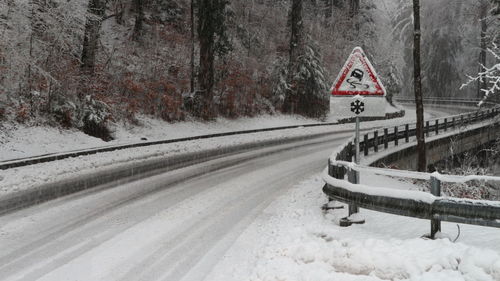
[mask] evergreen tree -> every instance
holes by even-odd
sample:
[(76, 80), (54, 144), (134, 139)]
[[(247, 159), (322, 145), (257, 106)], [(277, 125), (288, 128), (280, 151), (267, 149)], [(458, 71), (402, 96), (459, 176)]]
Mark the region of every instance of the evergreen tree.
[[(291, 36), (289, 57), (290, 55), (288, 78), (289, 89), (285, 98), (283, 106), (284, 113), (298, 114), (309, 117), (320, 118), (326, 115), (329, 109), (329, 97), (325, 80), (324, 70), (321, 65), (318, 51), (311, 45), (306, 43), (306, 37), (304, 32), (302, 16), (302, 0), (293, 0), (291, 14)], [(308, 42), (312, 41), (309, 38)]]

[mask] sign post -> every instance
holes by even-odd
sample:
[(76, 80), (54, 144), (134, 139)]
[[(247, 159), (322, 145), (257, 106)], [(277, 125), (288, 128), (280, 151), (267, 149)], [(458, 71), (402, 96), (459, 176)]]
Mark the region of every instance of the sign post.
[[(363, 51), (360, 47), (355, 47), (337, 77), (331, 90), (332, 98), (332, 107), (335, 114), (340, 117), (355, 118), (356, 123), (355, 130), (355, 163), (360, 164), (360, 117), (381, 117), (385, 116), (386, 108), (387, 103), (385, 99), (386, 91), (375, 71), (375, 70)], [(349, 204), (349, 217), (344, 218), (340, 221), (340, 226), (348, 226), (354, 223), (364, 223), (364, 219), (349, 219), (350, 216), (359, 212), (359, 208), (353, 204)], [(350, 171), (349, 177), (349, 181), (356, 184), (359, 183), (359, 172)]]

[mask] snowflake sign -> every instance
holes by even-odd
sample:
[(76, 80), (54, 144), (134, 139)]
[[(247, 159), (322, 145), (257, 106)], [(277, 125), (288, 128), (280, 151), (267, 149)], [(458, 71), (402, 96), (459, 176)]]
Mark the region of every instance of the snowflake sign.
[(360, 101), (361, 100), (358, 100), (351, 102), (351, 111), (358, 115), (364, 111), (364, 102)]

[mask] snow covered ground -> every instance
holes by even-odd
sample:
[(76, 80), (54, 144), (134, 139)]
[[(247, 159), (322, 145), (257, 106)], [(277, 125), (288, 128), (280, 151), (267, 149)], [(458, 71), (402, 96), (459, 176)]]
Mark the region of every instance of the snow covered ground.
[[(491, 281), (500, 280), (500, 229), (465, 225), (460, 226), (461, 231), (458, 241), (454, 243), (448, 238), (430, 240), (419, 238), (430, 231), (430, 221), (379, 213), (361, 209), (361, 215), (366, 219), (366, 223), (345, 228), (337, 226), (339, 219), (346, 216), (347, 210), (329, 211), (325, 214), (319, 207), (327, 201), (321, 190), (323, 183), (319, 174), (296, 186), (263, 211), (263, 218), (257, 220), (241, 235), (207, 279), (212, 281), (235, 280), (267, 281), (352, 280), (374, 281), (389, 280), (446, 280), (455, 281), (464, 280)], [(417, 187), (382, 176), (367, 175), (361, 178), (362, 182), (377, 186), (413, 189)], [(443, 223), (443, 237), (448, 236), (454, 239), (457, 235), (457, 228), (455, 224)], [(254, 247), (250, 253), (240, 251), (250, 246)]]

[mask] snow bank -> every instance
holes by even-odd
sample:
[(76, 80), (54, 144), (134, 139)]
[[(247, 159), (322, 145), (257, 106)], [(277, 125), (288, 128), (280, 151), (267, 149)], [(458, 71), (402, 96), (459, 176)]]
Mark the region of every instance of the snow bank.
[[(284, 196), (273, 207), (282, 210), (270, 220), (269, 225), (259, 226), (265, 231), (273, 232), (274, 236), (260, 252), (249, 281), (312, 281), (341, 280), (345, 281), (416, 280), (448, 280), (489, 281), (500, 280), (500, 258), (498, 246), (500, 242), (500, 230), (481, 228), (488, 239), (473, 241), (474, 237), (467, 225), (462, 227), (463, 233), (459, 243), (453, 243), (447, 239), (427, 240), (418, 237), (428, 231), (428, 221), (361, 210), (367, 220), (366, 224), (343, 228), (337, 225), (338, 219), (346, 215), (346, 210), (329, 211), (325, 216), (318, 206), (327, 202), (321, 192), (321, 184), (318, 176), (301, 184)], [(443, 223), (443, 229), (453, 229), (451, 224)], [(385, 184), (397, 183), (397, 181), (385, 179)], [(493, 244), (495, 250), (486, 248)], [(212, 277), (207, 280), (218, 280)], [(240, 239), (246, 238), (244, 233)]]
[(392, 198), (409, 199), (426, 203), (431, 204), (437, 199), (433, 194), (418, 191), (408, 190), (401, 190), (392, 188), (376, 187), (368, 185), (362, 184), (353, 184), (345, 180), (341, 179), (337, 179), (332, 177), (328, 175), (328, 171), (325, 169), (323, 173), (323, 180), (330, 185), (336, 187), (341, 188), (347, 190), (351, 192), (362, 193), (367, 195), (376, 196), (383, 196)]

